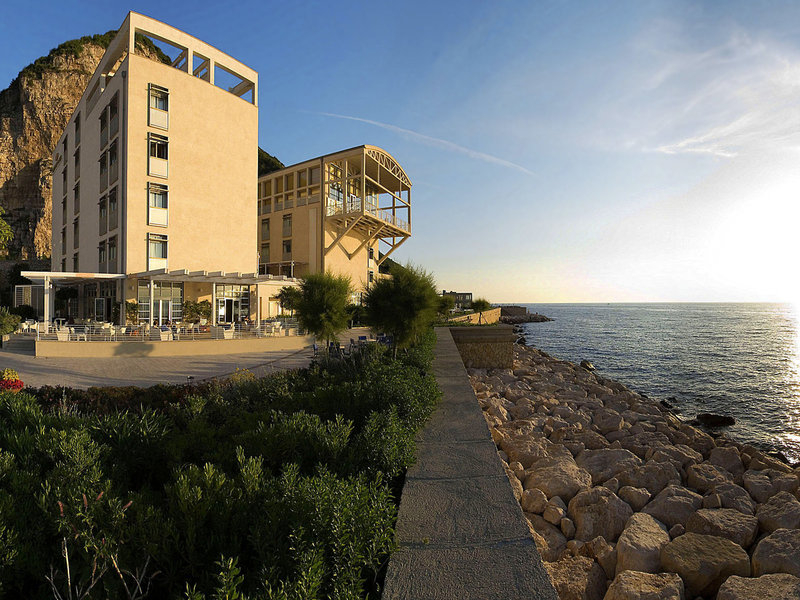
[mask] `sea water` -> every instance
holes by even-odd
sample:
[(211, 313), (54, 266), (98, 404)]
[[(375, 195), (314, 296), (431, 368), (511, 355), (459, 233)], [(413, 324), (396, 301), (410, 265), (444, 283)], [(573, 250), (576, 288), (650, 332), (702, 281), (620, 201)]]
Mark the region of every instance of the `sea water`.
[(524, 324), (526, 343), (559, 358), (575, 362), (586, 359), (593, 363), (598, 372), (656, 400), (668, 400), (682, 419), (690, 419), (700, 412), (734, 416), (737, 424), (720, 429), (741, 442), (748, 442), (768, 450), (780, 450), (793, 462), (800, 462), (800, 309), (789, 304), (713, 303), (649, 303), (645, 304), (527, 304), (529, 312), (538, 312), (552, 318), (551, 322)]

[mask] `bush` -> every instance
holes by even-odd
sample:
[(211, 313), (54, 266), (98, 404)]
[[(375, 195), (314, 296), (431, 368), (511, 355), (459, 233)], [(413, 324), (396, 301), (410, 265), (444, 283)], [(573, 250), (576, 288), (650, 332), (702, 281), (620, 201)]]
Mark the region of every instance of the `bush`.
[(20, 316), (21, 320), (26, 320), (31, 319), (36, 320), (38, 316), (35, 308), (29, 305), (22, 305), (8, 309), (10, 313)]
[(229, 381), (190, 386), (173, 386), (73, 389), (51, 386), (17, 394), (0, 393), (0, 586), (9, 597), (52, 598), (56, 589), (64, 597), (68, 564), (74, 586), (85, 588), (94, 583), (90, 598), (125, 598), (134, 573), (151, 588), (149, 597), (357, 598), (376, 592), (375, 581), (393, 546), (393, 528), (397, 511), (394, 492), (413, 459), (415, 435), (440, 396), (429, 368), (433, 336), (426, 334), (396, 360), (375, 349), (340, 360), (323, 360), (303, 370), (258, 378), (243, 370)]
[(0, 307), (0, 335), (6, 335), (14, 332), (21, 322), (21, 318), (17, 315), (11, 313), (7, 307)]

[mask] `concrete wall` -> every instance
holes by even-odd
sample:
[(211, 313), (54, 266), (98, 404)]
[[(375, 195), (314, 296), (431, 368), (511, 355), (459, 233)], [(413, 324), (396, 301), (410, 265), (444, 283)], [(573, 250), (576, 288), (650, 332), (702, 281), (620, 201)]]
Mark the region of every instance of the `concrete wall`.
[(513, 347), (516, 337), (513, 332), (513, 326), (499, 325), (491, 328), (454, 327), (450, 328), (451, 332), (464, 364), (468, 368), (513, 368)]
[(494, 308), (487, 311), (483, 311), (482, 313), (473, 313), (457, 317), (451, 318), (450, 321), (467, 323), (472, 324), (491, 324), (498, 323), (501, 313), (501, 308)]
[(237, 340), (207, 340), (124, 342), (68, 342), (41, 340), (35, 342), (35, 357), (93, 358), (102, 357), (157, 357), (180, 356), (201, 356), (231, 354), (239, 354), (280, 350), (300, 350), (311, 345), (313, 341), (310, 336), (285, 336), (281, 337), (256, 338)]

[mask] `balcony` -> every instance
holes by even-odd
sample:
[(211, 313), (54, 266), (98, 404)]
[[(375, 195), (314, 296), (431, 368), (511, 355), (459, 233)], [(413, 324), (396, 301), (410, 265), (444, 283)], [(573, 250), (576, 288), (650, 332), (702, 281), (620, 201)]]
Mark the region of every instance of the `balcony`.
[(405, 232), (410, 232), (410, 226), (408, 222), (392, 214), (391, 210), (379, 209), (376, 203), (369, 200), (363, 203), (361, 198), (352, 194), (345, 199), (332, 194), (328, 196), (328, 201), (326, 213), (328, 217), (340, 215), (344, 216), (361, 213), (370, 215)]
[(119, 127), (119, 114), (114, 114), (110, 119), (110, 137), (112, 138), (118, 133)]
[(112, 184), (118, 180), (118, 162), (115, 161), (110, 165), (109, 170), (109, 182)]
[(101, 149), (105, 147), (107, 145), (109, 136), (108, 135), (108, 128), (106, 127), (101, 127), (100, 134), (100, 147)]
[(102, 162), (101, 165), (99, 179), (99, 191), (105, 190), (108, 186), (108, 170)]

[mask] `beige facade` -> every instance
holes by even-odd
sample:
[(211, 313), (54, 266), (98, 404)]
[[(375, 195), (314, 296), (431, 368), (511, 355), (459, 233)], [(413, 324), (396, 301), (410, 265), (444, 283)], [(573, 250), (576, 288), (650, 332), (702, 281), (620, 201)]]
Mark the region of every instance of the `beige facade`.
[(349, 276), (355, 289), (362, 292), (379, 276), (379, 267), (411, 234), (411, 181), (397, 161), (385, 151), (377, 147), (365, 145), (299, 163), (259, 178), (257, 203), (259, 251), (259, 272), (299, 276), (309, 273), (328, 271)]
[[(258, 276), (257, 235), (252, 225), (252, 183), (257, 177), (258, 118), (257, 73), (232, 57), (187, 34), (146, 16), (129, 13), (99, 64), (53, 155), (53, 238), (52, 271), (88, 274), (79, 286), (79, 308), (81, 315), (110, 321), (112, 309), (128, 300), (139, 301), (139, 320), (180, 320), (182, 300), (214, 301), (214, 320), (232, 321), (256, 316), (258, 306), (249, 299), (258, 284), (268, 296), (287, 282), (273, 283)], [(161, 61), (149, 39), (176, 48), (174, 61)], [(93, 281), (90, 273), (111, 273), (125, 275), (113, 280)]]

